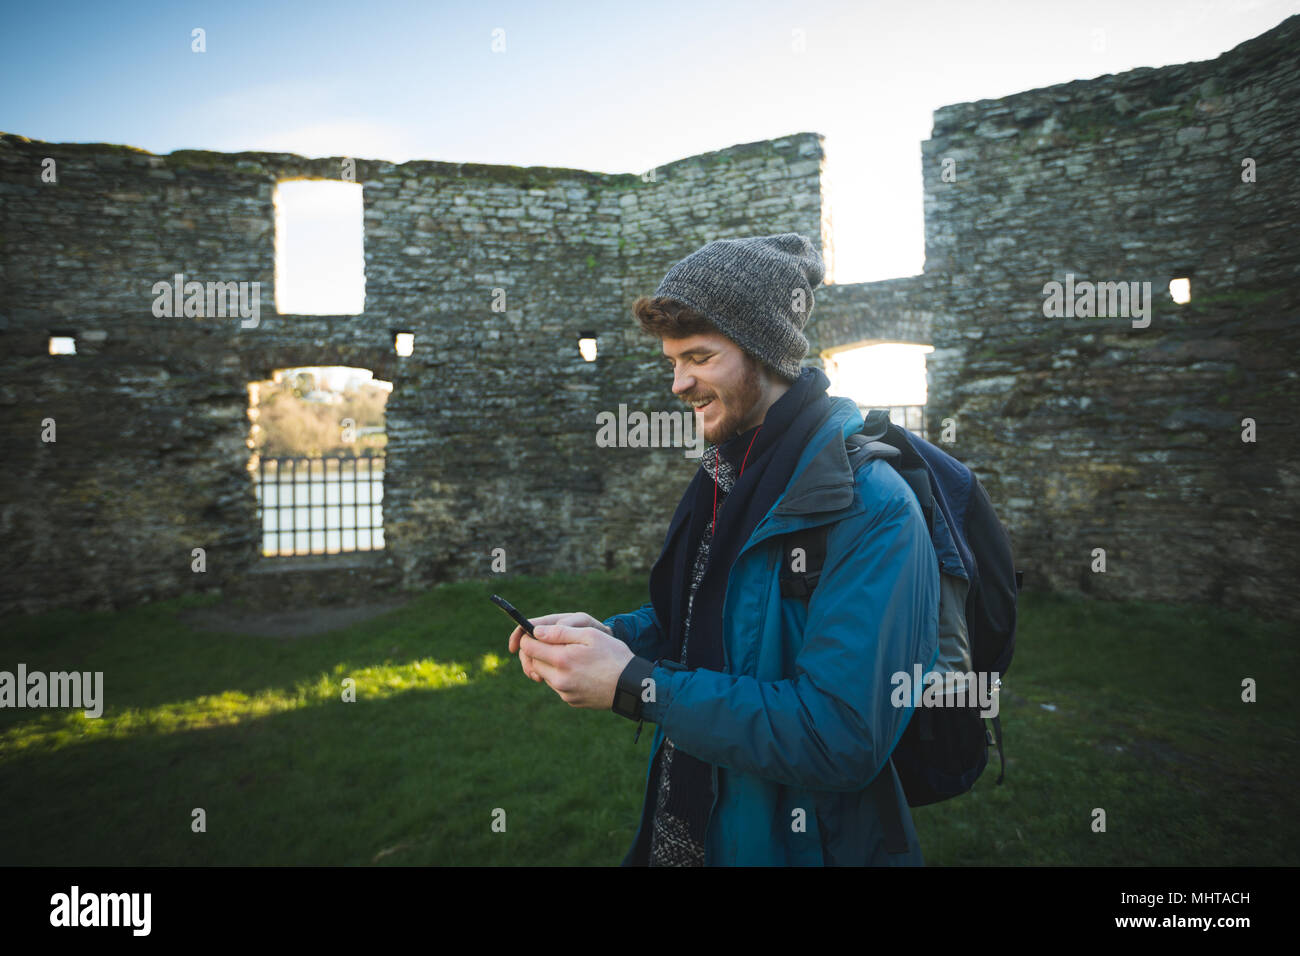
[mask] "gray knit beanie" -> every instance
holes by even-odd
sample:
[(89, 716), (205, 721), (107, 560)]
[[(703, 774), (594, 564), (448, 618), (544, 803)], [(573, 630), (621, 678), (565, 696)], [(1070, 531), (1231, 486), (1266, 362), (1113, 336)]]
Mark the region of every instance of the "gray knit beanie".
[(799, 378), (801, 361), (808, 351), (808, 342), (802, 332), (813, 310), (813, 291), (824, 278), (824, 265), (820, 253), (808, 238), (795, 232), (761, 237), (713, 240), (673, 266), (655, 291), (655, 297), (668, 297), (704, 315), (723, 335), (790, 382)]

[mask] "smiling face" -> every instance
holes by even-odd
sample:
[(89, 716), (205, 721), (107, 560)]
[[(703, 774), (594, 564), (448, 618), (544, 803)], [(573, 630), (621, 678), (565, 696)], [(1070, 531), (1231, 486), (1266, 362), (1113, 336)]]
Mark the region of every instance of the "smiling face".
[(696, 423), (706, 442), (718, 444), (759, 423), (772, 403), (785, 390), (767, 377), (757, 361), (720, 333), (702, 333), (679, 339), (663, 338), (663, 352), (674, 377), (672, 392), (695, 409)]

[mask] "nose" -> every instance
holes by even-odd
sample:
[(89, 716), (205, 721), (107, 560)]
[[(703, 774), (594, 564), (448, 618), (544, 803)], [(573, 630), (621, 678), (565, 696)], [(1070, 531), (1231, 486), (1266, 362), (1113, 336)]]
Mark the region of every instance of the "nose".
[(674, 395), (681, 395), (690, 391), (695, 387), (696, 381), (694, 376), (674, 368), (674, 380), (672, 390)]

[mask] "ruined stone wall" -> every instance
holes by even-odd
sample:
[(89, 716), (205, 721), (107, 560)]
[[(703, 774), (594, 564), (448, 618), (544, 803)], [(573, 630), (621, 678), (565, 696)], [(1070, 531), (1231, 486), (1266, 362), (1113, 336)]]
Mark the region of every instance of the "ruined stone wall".
[[(1295, 105), (1300, 94), (1300, 17), (1209, 61), (1131, 71), (938, 110), (923, 155), (926, 227), (926, 270), (919, 276), (821, 289), (808, 333), (814, 350), (885, 341), (934, 344), (927, 361), (929, 438), (946, 418), (955, 428), (955, 441), (942, 447), (976, 469), (1009, 530), (1028, 587), (1173, 601), (1208, 602), (1295, 617), (1290, 591), (1300, 563), (1300, 475), (1296, 410), (1300, 405), (1300, 257), (1295, 250), (1300, 203)], [(1069, 274), (1078, 282), (1150, 282), (1153, 308), (1145, 329), (1122, 316), (1047, 318), (1043, 286)], [(1167, 284), (1180, 276), (1191, 280), (1191, 302), (1174, 304)], [(1246, 418), (1254, 419), (1257, 442), (1241, 441)], [(1254, 182), (1242, 181), (1245, 159), (1254, 160)]]
[[(821, 137), (811, 134), (740, 146), (673, 163), (644, 176), (431, 162), (355, 162), (365, 206), (366, 308), (356, 316), (277, 315), (274, 306), (274, 185), (283, 178), (343, 178), (341, 158), (310, 160), (288, 154), (179, 152), (160, 157), (124, 146), (38, 143), (8, 133), (0, 138), (0, 436), (8, 458), (0, 477), (0, 608), (33, 612), (53, 607), (106, 608), (233, 584), (262, 558), (248, 463), (247, 384), (294, 365), (354, 365), (395, 384), (387, 409), (386, 542), (369, 580), (418, 587), (439, 579), (487, 574), (493, 548), (506, 548), (508, 571), (586, 571), (615, 564), (646, 567), (657, 553), (672, 507), (695, 466), (679, 449), (596, 447), (597, 411), (684, 409), (671, 395), (658, 344), (633, 333), (629, 307), (636, 295), (651, 292), (671, 263), (714, 237), (820, 229)], [(197, 281), (261, 282), (261, 315), (255, 328), (236, 318), (154, 317), (152, 286), (178, 273)], [(49, 334), (75, 334), (77, 356), (48, 356)], [(578, 334), (597, 332), (599, 357), (589, 364), (577, 353)], [(414, 332), (414, 354), (395, 356), (393, 332)], [(207, 571), (191, 571), (193, 548), (206, 549)], [(45, 420), (54, 420), (56, 442), (41, 441)], [(53, 159), (56, 182), (42, 181), (45, 159)]]
[[(1296, 615), (1291, 595), (1300, 552), (1298, 466), (1300, 387), (1300, 258), (1294, 247), (1300, 218), (1300, 144), (1295, 122), (1300, 90), (1300, 16), (1210, 61), (1126, 72), (937, 110), (931, 139), (924, 144), (927, 305), (934, 313), (928, 420), (954, 419), (958, 434), (951, 452), (977, 469), (1009, 527), (1027, 584), (1115, 597), (1212, 602)], [(1069, 275), (1077, 282), (1149, 281), (1153, 304), (1149, 327), (1139, 328), (1127, 317), (1046, 318), (1044, 285)], [(1178, 276), (1191, 278), (1191, 302), (1175, 305), (1167, 285)], [(1256, 421), (1257, 442), (1241, 441), (1245, 418)], [(1105, 550), (1105, 574), (1093, 571), (1096, 548)], [(1245, 159), (1255, 162), (1255, 182), (1242, 182)], [(946, 159), (956, 178), (944, 181)]]
[[(692, 157), (640, 176), (538, 168), (356, 161), (365, 199), (367, 302), (363, 316), (279, 316), (274, 313), (272, 187), (283, 177), (339, 178), (340, 162), (277, 154), (149, 153), (107, 145), (48, 144), (0, 136), (0, 435), (9, 458), (0, 477), (0, 608), (108, 607), (197, 590), (190, 550), (208, 548), (206, 587), (230, 583), (261, 560), (247, 460), (246, 385), (288, 365), (351, 364), (391, 381), (384, 511), (387, 545), (370, 580), (412, 587), (489, 572), (493, 548), (505, 548), (509, 572), (648, 567), (658, 553), (671, 510), (697, 463), (678, 448), (597, 448), (597, 412), (678, 411), (658, 343), (635, 332), (629, 308), (678, 259), (712, 238), (799, 231), (831, 250), (821, 137), (808, 133)], [(1123, 73), (937, 110), (932, 138), (923, 145), (927, 267), (919, 277), (820, 288), (808, 336), (817, 350), (870, 341), (930, 342), (928, 422), (957, 426), (949, 451), (975, 468), (1009, 529), (1028, 586), (1177, 601), (1205, 601), (1295, 616), (1289, 594), (1297, 563), (1300, 256), (1296, 256), (1300, 16), (1212, 61)], [(246, 330), (234, 319), (154, 319), (150, 286), (179, 272), (201, 280), (260, 280), (264, 293), (260, 326)], [(1048, 318), (1043, 287), (1073, 281), (1151, 283), (1150, 324), (1137, 329), (1132, 316)], [(48, 334), (76, 332), (78, 356), (46, 356)], [(597, 334), (599, 358), (587, 364), (576, 349), (581, 331)], [(1175, 305), (1166, 288), (1178, 276), (1191, 279), (1191, 303)], [(394, 356), (393, 331), (414, 332), (414, 355)], [(43, 158), (57, 160), (59, 184), (41, 183)], [(57, 444), (39, 440), (45, 418), (57, 421)], [(1255, 421), (1257, 442), (1241, 441), (1244, 418)], [(1106, 572), (1093, 571), (1097, 548), (1105, 550)], [(1254, 182), (1243, 181), (1243, 160), (1253, 160)]]

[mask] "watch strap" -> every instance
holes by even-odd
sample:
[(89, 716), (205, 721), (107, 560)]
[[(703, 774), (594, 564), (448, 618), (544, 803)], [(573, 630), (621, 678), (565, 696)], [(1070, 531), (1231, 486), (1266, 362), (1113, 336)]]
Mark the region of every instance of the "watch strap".
[(633, 720), (640, 720), (642, 704), (642, 682), (651, 675), (655, 666), (653, 662), (635, 655), (626, 666), (619, 678), (611, 709), (615, 713)]

